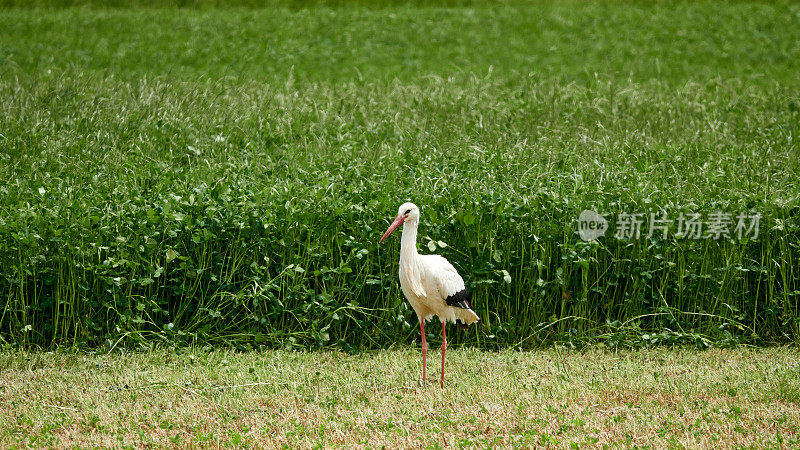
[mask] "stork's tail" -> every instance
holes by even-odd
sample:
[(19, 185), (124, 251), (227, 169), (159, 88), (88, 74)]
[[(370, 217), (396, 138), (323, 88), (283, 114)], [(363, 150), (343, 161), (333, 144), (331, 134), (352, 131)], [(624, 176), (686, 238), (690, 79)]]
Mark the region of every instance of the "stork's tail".
[(456, 312), (456, 324), (462, 329), (467, 329), (470, 324), (477, 322), (480, 320), (476, 313), (470, 309), (464, 309)]
[(455, 318), (455, 322), (460, 328), (465, 329), (471, 324), (480, 320), (477, 314), (472, 310), (470, 302), (471, 294), (465, 289), (447, 297), (446, 302), (447, 305), (452, 307)]

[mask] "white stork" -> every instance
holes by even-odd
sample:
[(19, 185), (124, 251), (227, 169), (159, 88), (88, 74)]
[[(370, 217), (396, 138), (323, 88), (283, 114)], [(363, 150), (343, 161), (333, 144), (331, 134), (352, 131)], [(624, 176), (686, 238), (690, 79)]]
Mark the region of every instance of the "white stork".
[(404, 223), (401, 241), (399, 271), (400, 285), (405, 296), (418, 316), (422, 339), (423, 383), (426, 379), (426, 362), (427, 346), (424, 325), (433, 315), (437, 315), (442, 325), (442, 342), (441, 346), (442, 364), (440, 387), (444, 385), (445, 352), (447, 344), (445, 326), (446, 321), (453, 322), (464, 328), (480, 319), (469, 304), (470, 294), (466, 291), (464, 281), (453, 266), (441, 255), (419, 255), (416, 246), (417, 231), (420, 214), (419, 208), (414, 203), (404, 203), (400, 207), (396, 218), (381, 238), (381, 243), (396, 229)]

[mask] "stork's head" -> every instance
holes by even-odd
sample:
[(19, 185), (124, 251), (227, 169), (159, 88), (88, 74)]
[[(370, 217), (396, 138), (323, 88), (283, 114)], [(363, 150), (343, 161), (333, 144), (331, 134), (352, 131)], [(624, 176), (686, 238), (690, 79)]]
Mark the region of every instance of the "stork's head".
[(379, 242), (383, 242), (390, 234), (402, 224), (406, 222), (418, 221), (420, 213), (418, 207), (412, 203), (408, 202), (401, 205), (399, 208), (397, 216), (382, 237)]

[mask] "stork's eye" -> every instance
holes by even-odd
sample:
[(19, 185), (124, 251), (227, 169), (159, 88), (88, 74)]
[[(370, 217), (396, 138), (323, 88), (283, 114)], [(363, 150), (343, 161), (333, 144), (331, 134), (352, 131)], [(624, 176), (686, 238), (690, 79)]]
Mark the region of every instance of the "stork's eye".
[(405, 211), (404, 214), (405, 215), (409, 214), (411, 210), (409, 209)]

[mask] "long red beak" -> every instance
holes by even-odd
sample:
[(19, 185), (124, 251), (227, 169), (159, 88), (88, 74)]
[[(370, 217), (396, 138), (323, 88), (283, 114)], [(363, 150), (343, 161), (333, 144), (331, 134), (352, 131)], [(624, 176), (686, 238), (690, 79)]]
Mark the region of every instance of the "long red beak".
[(387, 230), (383, 235), (380, 240), (379, 243), (381, 243), (396, 229), (404, 222), (404, 217), (399, 215), (395, 219)]

